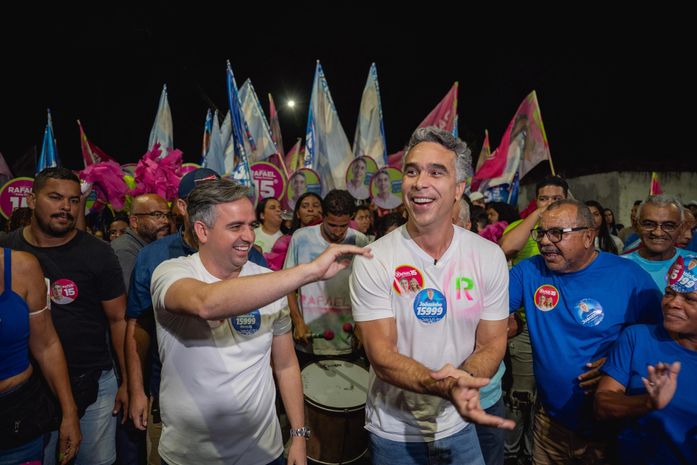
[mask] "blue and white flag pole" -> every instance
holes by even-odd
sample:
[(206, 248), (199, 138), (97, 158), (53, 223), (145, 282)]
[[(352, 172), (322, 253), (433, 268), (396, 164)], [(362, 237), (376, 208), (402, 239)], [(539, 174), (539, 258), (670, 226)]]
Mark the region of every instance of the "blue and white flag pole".
[(50, 109), (47, 109), (47, 124), (44, 133), (41, 153), (34, 172), (37, 174), (47, 168), (56, 167), (61, 166), (60, 160), (58, 154), (57, 146), (54, 134)]

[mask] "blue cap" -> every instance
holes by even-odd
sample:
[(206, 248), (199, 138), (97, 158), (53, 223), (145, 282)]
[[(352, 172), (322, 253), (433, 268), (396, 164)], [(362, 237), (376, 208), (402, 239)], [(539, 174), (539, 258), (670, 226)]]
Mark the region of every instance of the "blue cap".
[(214, 170), (207, 168), (199, 168), (188, 173), (181, 178), (178, 190), (178, 197), (185, 200), (193, 189), (202, 182), (210, 180), (221, 179), (220, 175)]

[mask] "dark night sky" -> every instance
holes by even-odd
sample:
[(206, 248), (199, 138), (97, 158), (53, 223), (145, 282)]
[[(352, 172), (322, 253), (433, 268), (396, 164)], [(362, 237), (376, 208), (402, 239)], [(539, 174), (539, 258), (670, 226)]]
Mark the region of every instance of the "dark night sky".
[(414, 129), (456, 80), (460, 82), (459, 109), (461, 137), (472, 145), (476, 159), (486, 127), (495, 147), (518, 105), (533, 88), (537, 91), (556, 169), (567, 176), (614, 170), (696, 170), (694, 144), (682, 143), (694, 127), (694, 42), (687, 30), (674, 23), (666, 32), (654, 26), (660, 21), (608, 21), (571, 27), (568, 16), (529, 35), (502, 25), (474, 28), (460, 17), (445, 25), (443, 16), (415, 11), (406, 16), (359, 14), (351, 2), (332, 13), (333, 22), (287, 10), (226, 13), (175, 6), (175, 2), (162, 1), (129, 7), (101, 7), (99, 11), (45, 12), (39, 17), (31, 16), (32, 40), (46, 45), (29, 45), (24, 22), (3, 38), (3, 67), (0, 93), (0, 150), (11, 165), (32, 145), (40, 147), (47, 106), (52, 110), (58, 147), (64, 167), (82, 168), (76, 119), (80, 119), (91, 140), (122, 163), (137, 161), (144, 153), (163, 82), (168, 84), (176, 147), (183, 150), (185, 161), (198, 161), (205, 110), (212, 104), (226, 111), (225, 60), (230, 59), (239, 85), (250, 77), (267, 112), (266, 93), (271, 92), (280, 108), (288, 95), (302, 102), (295, 113), (279, 109), (286, 150), (304, 133), (315, 60), (321, 60), (344, 129), (352, 142), (361, 95), (371, 61), (377, 63), (389, 153), (400, 149)]

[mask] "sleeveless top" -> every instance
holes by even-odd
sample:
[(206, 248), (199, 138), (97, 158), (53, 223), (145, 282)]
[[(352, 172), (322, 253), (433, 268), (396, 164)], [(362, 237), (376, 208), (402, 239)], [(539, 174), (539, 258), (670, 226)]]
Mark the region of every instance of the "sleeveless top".
[(10, 248), (4, 248), (4, 289), (0, 297), (0, 379), (7, 379), (24, 371), (29, 365), (29, 312), (27, 304), (19, 295), (12, 290), (11, 267), (11, 252)]

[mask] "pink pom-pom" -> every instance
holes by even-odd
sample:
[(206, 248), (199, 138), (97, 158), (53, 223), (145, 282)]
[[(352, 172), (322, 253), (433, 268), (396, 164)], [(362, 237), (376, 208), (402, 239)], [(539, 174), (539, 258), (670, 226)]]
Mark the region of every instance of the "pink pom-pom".
[(123, 178), (124, 174), (119, 164), (113, 161), (106, 161), (90, 165), (80, 172), (80, 178), (94, 186), (99, 200), (110, 204), (116, 211), (124, 209), (125, 199), (128, 192), (128, 187)]
[(152, 150), (146, 153), (138, 163), (135, 170), (135, 177), (136, 187), (131, 192), (132, 197), (148, 193), (154, 193), (159, 195), (169, 201), (176, 199), (179, 182), (181, 178), (182, 153), (179, 149), (169, 150), (168, 154), (163, 156), (159, 144), (155, 144)]
[(344, 332), (348, 333), (352, 333), (354, 329), (353, 325), (351, 323), (347, 322), (343, 324), (342, 328)]
[(332, 340), (334, 337), (335, 336), (333, 331), (329, 329), (328, 329), (324, 331), (323, 336), (325, 340)]

